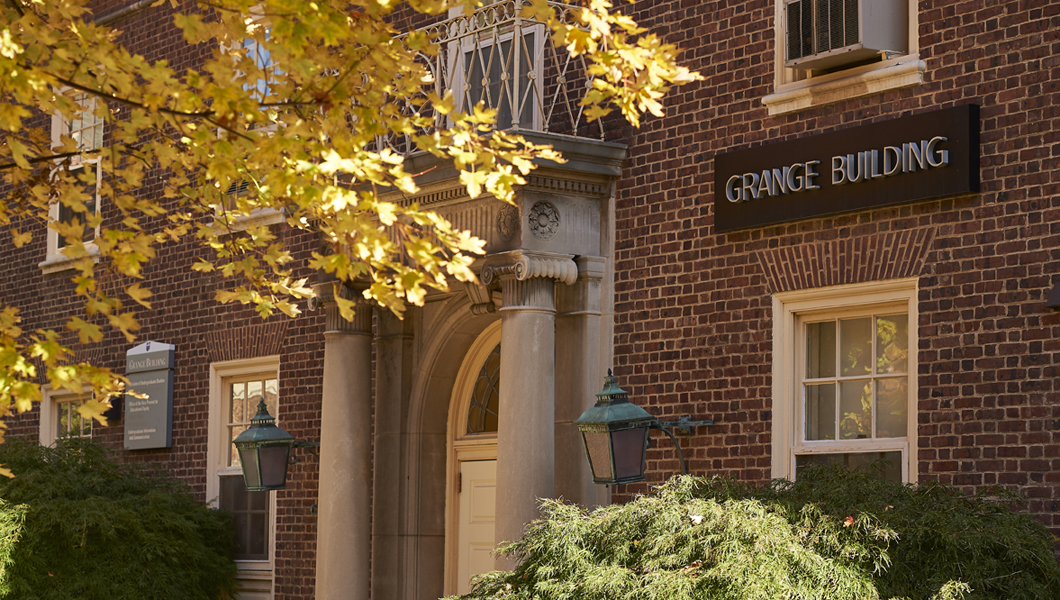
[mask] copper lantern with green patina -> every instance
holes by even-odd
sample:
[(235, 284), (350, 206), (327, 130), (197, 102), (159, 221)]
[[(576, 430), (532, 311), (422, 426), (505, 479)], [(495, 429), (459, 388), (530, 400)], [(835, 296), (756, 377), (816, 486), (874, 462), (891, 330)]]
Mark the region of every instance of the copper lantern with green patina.
[(629, 402), (628, 393), (620, 388), (609, 370), (603, 390), (596, 395), (596, 404), (581, 415), (575, 422), (582, 435), (587, 457), (593, 473), (594, 482), (600, 484), (613, 484), (643, 481), (649, 427), (656, 421), (647, 411)]
[(233, 442), (239, 454), (247, 491), (267, 491), (284, 489), (286, 480), (290, 451), (295, 444), (295, 438), (286, 431), (275, 425), (275, 419), (268, 414), (264, 399), (259, 400), (257, 413), (251, 420), (251, 425), (236, 437)]

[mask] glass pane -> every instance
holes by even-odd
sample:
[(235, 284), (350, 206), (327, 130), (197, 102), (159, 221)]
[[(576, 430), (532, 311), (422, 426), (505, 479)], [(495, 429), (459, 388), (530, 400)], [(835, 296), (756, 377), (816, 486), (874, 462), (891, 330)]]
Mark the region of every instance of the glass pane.
[(906, 372), (908, 368), (908, 316), (904, 314), (877, 317), (876, 360), (878, 374)]
[(835, 383), (820, 385), (807, 385), (805, 391), (806, 398), (805, 411), (805, 440), (835, 440), (836, 418)]
[(835, 377), (835, 321), (807, 324), (807, 367), (806, 378)]
[(483, 363), (473, 389), (468, 411), (466, 433), (477, 433), (496, 432), (498, 428), (499, 390), (500, 347), (498, 343), (487, 357)]
[(866, 375), (872, 373), (872, 317), (840, 320), (840, 376), (849, 376)]
[(57, 437), (65, 437), (69, 432), (68, 422), (69, 424), (69, 403), (62, 403), (58, 405)]
[(866, 439), (872, 437), (872, 424), (871, 420), (872, 410), (872, 385), (871, 380), (840, 382), (840, 439)]
[(227, 447), (228, 451), (227, 464), (230, 466), (240, 466), (241, 464), (233, 442), (238, 435), (247, 429), (247, 425), (228, 426), (228, 442)]
[(908, 391), (908, 379), (904, 377), (890, 378), (876, 380), (876, 437), (883, 438), (906, 437), (907, 433)]
[(222, 476), (220, 480), (220, 490), (218, 502), (220, 508), (232, 514), (236, 529), (236, 540), (238, 548), (235, 558), (242, 560), (268, 560), (269, 510), (269, 492), (246, 492), (242, 476)]
[(247, 494), (243, 480), (241, 476), (222, 476), (220, 482), (219, 507), (224, 510), (234, 512), (245, 510), (247, 503)]
[(898, 451), (878, 452), (856, 453), (800, 455), (796, 456), (796, 479), (800, 472), (811, 465), (842, 465), (852, 469), (859, 469), (877, 473), (885, 480), (897, 482), (902, 482), (902, 452)]
[(247, 421), (256, 414), (259, 400), (263, 394), (263, 388), (262, 381), (252, 381), (247, 383), (246, 410), (246, 419)]
[(268, 379), (264, 381), (264, 394), (269, 414), (278, 419), (279, 415), (278, 406), (278, 381), (275, 379)]
[(249, 420), (245, 415), (245, 401), (246, 395), (244, 383), (235, 383), (231, 385), (231, 400), (230, 423), (241, 423)]
[(267, 514), (259, 513), (250, 513), (250, 525), (249, 538), (246, 550), (246, 555), (250, 558), (264, 559), (267, 558), (266, 546), (268, 537)]

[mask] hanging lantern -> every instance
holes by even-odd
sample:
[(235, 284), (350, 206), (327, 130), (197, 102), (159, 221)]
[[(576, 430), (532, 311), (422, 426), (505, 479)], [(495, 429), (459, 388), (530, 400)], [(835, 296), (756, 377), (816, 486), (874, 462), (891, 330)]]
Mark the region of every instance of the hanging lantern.
[(592, 470), (595, 483), (602, 484), (626, 483), (643, 481), (649, 427), (656, 421), (647, 411), (629, 402), (627, 392), (618, 387), (617, 379), (608, 371), (603, 390), (596, 395), (596, 405), (584, 412), (575, 422), (582, 435), (587, 456)]
[(285, 488), (290, 449), (295, 445), (295, 440), (288, 432), (275, 425), (275, 419), (269, 415), (263, 397), (259, 400), (257, 414), (252, 418), (250, 427), (238, 435), (234, 441), (242, 466), (247, 491), (271, 491)]

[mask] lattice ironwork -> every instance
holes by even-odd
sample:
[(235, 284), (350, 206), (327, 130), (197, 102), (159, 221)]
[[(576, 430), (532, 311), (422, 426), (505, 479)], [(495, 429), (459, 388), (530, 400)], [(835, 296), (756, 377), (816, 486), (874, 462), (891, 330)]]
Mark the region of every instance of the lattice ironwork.
[[(431, 77), (429, 88), (440, 96), (451, 90), (460, 110), (466, 110), (480, 102), (497, 110), (497, 126), (502, 129), (524, 129), (603, 139), (604, 132), (599, 122), (588, 123), (579, 102), (593, 82), (588, 75), (584, 56), (573, 57), (563, 47), (553, 43), (550, 30), (543, 24), (521, 16), (524, 7), (530, 4), (529, 0), (506, 0), (484, 7), (469, 15), (462, 15), (424, 28), (439, 50), (436, 56), (420, 55)], [(444, 126), (445, 115), (436, 114), (424, 94), (406, 101), (402, 109), (404, 114), (431, 117), (435, 126)], [(392, 135), (380, 141), (401, 154), (415, 150), (409, 135)], [(571, 22), (578, 7), (550, 2), (559, 19)]]

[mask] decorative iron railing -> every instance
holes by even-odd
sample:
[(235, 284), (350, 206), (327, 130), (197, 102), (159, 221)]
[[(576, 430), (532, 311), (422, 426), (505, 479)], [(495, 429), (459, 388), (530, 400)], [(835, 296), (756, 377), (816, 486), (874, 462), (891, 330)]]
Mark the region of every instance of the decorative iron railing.
[[(521, 15), (529, 0), (505, 0), (478, 9), (474, 14), (458, 16), (426, 27), (425, 31), (440, 50), (435, 56), (420, 55), (432, 78), (433, 91), (440, 96), (452, 91), (457, 108), (466, 111), (480, 102), (497, 111), (496, 123), (499, 129), (519, 129), (550, 132), (582, 137), (605, 137), (600, 121), (588, 123), (579, 102), (591, 84), (584, 56), (571, 56), (564, 47), (553, 43), (551, 30), (543, 24)], [(409, 114), (431, 116), (434, 112), (425, 96), (407, 102), (403, 109)], [(383, 142), (396, 151), (406, 153), (415, 150), (408, 136), (392, 136)], [(550, 2), (559, 19), (569, 22), (579, 7)], [(435, 114), (434, 126), (444, 126), (444, 115)]]

